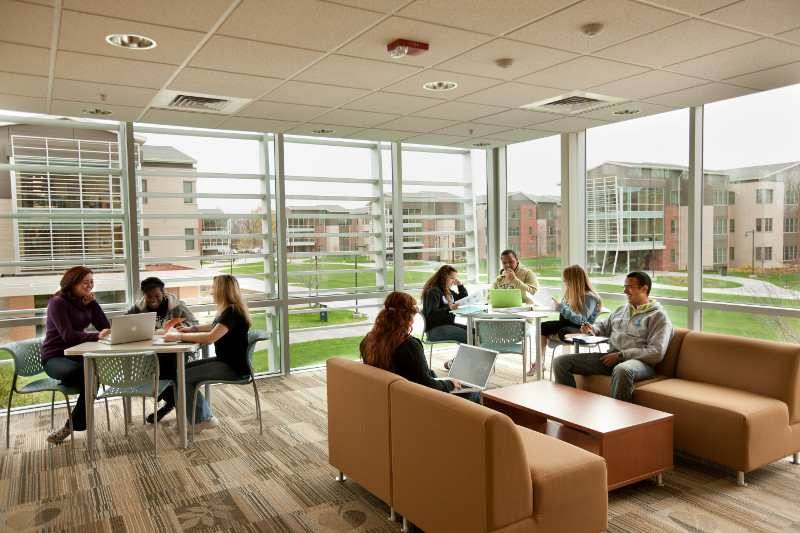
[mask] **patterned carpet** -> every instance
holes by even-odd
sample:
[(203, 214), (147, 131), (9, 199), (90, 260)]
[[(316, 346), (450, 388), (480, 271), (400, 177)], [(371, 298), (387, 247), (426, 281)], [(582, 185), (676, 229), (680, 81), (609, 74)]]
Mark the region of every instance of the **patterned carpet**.
[[(213, 403), (221, 427), (200, 432), (193, 449), (177, 451), (174, 414), (160, 425), (158, 458), (153, 456), (152, 431), (141, 425), (141, 403), (134, 402), (134, 421), (127, 439), (123, 435), (121, 403), (112, 403), (112, 432), (106, 430), (104, 416), (98, 416), (98, 452), (94, 463), (88, 459), (82, 434), (74, 446), (50, 447), (45, 440), (50, 423), (47, 411), (12, 416), (12, 449), (0, 451), (0, 531), (85, 532), (201, 531), (362, 532), (399, 531), (399, 525), (386, 521), (388, 508), (354, 483), (334, 481), (335, 471), (327, 462), (325, 386), (325, 372), (310, 372), (259, 381), (265, 435), (259, 436), (251, 387), (222, 386), (215, 388)], [(610, 494), (610, 532), (800, 531), (800, 468), (783, 460), (748, 476), (749, 487), (737, 488), (731, 473), (678, 457), (675, 471), (666, 475), (664, 488), (646, 481)], [(500, 386), (519, 379), (519, 359), (503, 359), (491, 381)], [(57, 420), (65, 416), (63, 409), (57, 413)], [(439, 368), (444, 358), (435, 358)]]

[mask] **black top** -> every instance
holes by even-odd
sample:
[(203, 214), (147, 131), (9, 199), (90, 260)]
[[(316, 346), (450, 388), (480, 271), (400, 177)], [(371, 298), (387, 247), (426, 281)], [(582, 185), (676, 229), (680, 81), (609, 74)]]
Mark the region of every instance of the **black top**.
[(214, 343), (217, 358), (226, 362), (235, 371), (243, 375), (249, 374), (250, 370), (247, 359), (248, 337), (249, 325), (244, 317), (232, 307), (229, 307), (214, 318), (213, 324), (219, 324), (223, 325), (228, 329), (227, 333)]
[(436, 374), (428, 366), (423, 346), (420, 340), (412, 336), (408, 336), (405, 341), (396, 348), (392, 356), (392, 361), (390, 371), (403, 377), (412, 382), (445, 392), (449, 392), (453, 390), (454, 386), (450, 380), (436, 380)]
[[(98, 303), (94, 300), (87, 304), (73, 296), (61, 295), (55, 295), (48, 301), (45, 336), (41, 349), (42, 363), (51, 357), (64, 356), (64, 350), (84, 342), (97, 341), (99, 331), (110, 327), (110, 323)], [(84, 331), (90, 324), (98, 330), (93, 332)]]
[[(455, 319), (454, 315), (450, 311), (449, 306), (445, 298), (444, 293), (439, 287), (433, 287), (424, 295), (422, 313), (425, 319), (425, 331), (429, 331), (433, 328), (442, 325), (453, 324)], [(458, 285), (458, 294), (450, 290), (453, 296), (453, 300), (457, 301), (464, 298), (468, 295), (466, 288), (462, 285)]]

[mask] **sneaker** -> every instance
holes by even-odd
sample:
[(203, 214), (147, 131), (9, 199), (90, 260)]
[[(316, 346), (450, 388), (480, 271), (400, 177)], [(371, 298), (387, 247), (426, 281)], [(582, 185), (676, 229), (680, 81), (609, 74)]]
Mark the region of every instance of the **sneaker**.
[(445, 370), (450, 370), (453, 360), (454, 359), (451, 359), (446, 361), (445, 362), (443, 366), (444, 366)]
[(153, 424), (156, 417), (158, 421), (160, 421), (175, 408), (171, 405), (166, 405), (160, 408), (159, 408), (155, 415), (152, 413), (147, 416), (146, 420), (148, 424)]
[(207, 429), (216, 429), (219, 425), (216, 417), (213, 416), (208, 419), (195, 424), (195, 430), (200, 431)]
[(66, 425), (61, 428), (52, 432), (48, 435), (47, 440), (50, 444), (57, 445), (61, 444), (65, 440), (71, 435), (71, 431), (70, 426)]

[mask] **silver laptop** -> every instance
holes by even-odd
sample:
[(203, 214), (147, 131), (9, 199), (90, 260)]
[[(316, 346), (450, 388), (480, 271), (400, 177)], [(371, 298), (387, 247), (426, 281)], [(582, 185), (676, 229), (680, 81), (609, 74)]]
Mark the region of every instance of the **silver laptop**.
[(464, 388), (454, 392), (458, 393), (463, 392), (480, 391), (485, 389), (494, 364), (498, 355), (497, 351), (487, 349), (465, 344), (460, 344), (455, 357), (449, 370), (448, 377), (460, 380), (463, 384)]
[(114, 345), (152, 339), (155, 329), (155, 325), (156, 313), (142, 313), (120, 316), (112, 319), (111, 332), (110, 336), (103, 339), (99, 339), (98, 342)]

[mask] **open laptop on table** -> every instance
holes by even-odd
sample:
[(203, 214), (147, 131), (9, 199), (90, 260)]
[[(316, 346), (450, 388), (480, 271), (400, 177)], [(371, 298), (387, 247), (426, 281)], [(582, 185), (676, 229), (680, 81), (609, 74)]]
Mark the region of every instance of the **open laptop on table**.
[(518, 308), (523, 306), (522, 295), (519, 289), (490, 289), (489, 296), (489, 302), (494, 309), (507, 308)]
[(443, 379), (454, 378), (462, 382), (463, 386), (461, 389), (452, 391), (456, 393), (475, 392), (484, 390), (498, 355), (497, 351), (477, 347), (465, 344), (459, 344), (455, 357), (451, 365), (447, 378), (439, 378)]
[(120, 316), (112, 319), (111, 330), (110, 336), (97, 341), (105, 344), (116, 345), (152, 339), (155, 328), (156, 313), (143, 313)]

